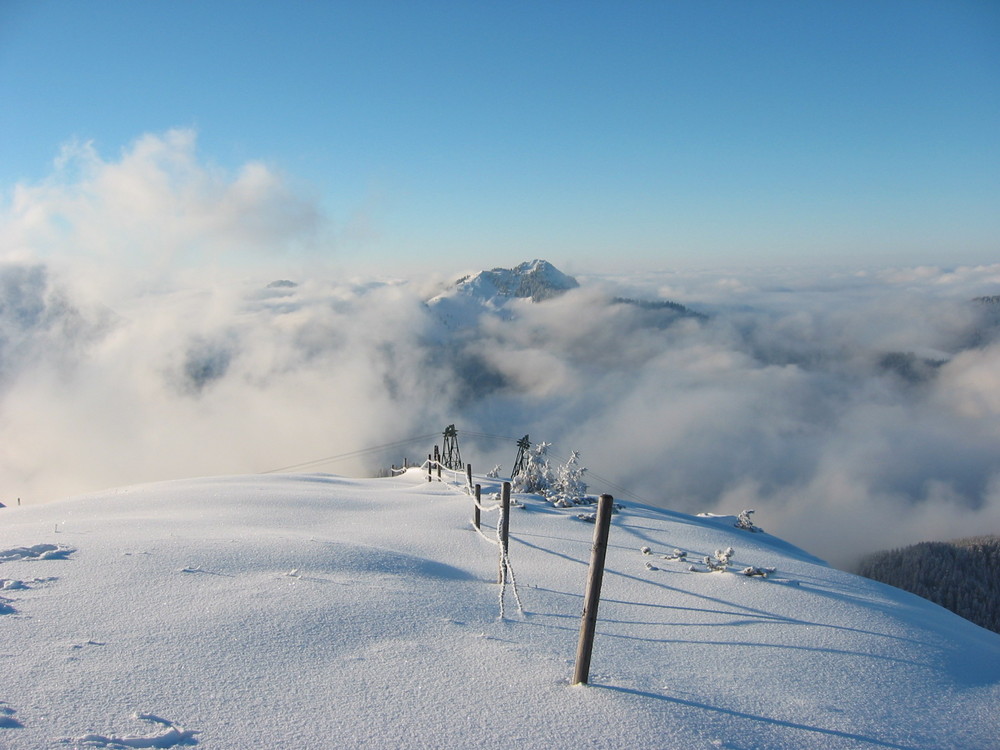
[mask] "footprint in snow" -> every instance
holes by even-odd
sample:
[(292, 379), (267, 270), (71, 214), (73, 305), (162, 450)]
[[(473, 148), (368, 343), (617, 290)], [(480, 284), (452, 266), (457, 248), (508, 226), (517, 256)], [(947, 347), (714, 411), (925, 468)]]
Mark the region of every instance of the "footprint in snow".
[(201, 574), (228, 577), (236, 577), (232, 575), (204, 569), (199, 565), (195, 566), (190, 566), (180, 569), (180, 573), (197, 574)]
[(0, 563), (22, 560), (39, 559), (67, 559), (69, 555), (76, 551), (74, 548), (51, 544), (38, 544), (30, 547), (19, 547), (0, 551)]
[[(37, 578), (29, 580), (0, 579), (0, 591), (6, 591), (29, 590), (37, 586), (47, 584), (58, 579), (54, 577), (48, 577), (46, 578)], [(0, 596), (0, 615), (12, 614), (16, 614), (17, 610), (13, 606), (13, 600), (6, 597)]]
[(0, 590), (27, 590), (39, 585), (50, 583), (59, 579), (55, 577), (48, 577), (44, 578), (35, 578), (30, 580), (0, 579)]
[(192, 730), (187, 730), (171, 721), (152, 714), (138, 712), (133, 714), (134, 718), (154, 724), (163, 728), (150, 735), (110, 735), (88, 734), (66, 742), (75, 742), (85, 747), (124, 748), (169, 748), (186, 745), (196, 745), (199, 741), (193, 736), (199, 732)]
[(95, 646), (102, 647), (108, 645), (104, 642), (101, 642), (93, 640), (89, 640), (85, 642), (80, 644), (74, 644), (70, 647), (75, 650), (76, 650), (91, 646)]
[(0, 729), (23, 728), (23, 724), (14, 717), (16, 710), (9, 707), (9, 706), (6, 702), (0, 701)]

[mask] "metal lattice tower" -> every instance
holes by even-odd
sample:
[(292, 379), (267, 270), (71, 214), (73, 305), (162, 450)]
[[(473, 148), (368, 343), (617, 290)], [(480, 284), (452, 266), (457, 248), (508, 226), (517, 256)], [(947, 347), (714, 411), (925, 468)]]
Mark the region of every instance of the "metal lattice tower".
[(523, 438), (517, 441), (518, 450), (511, 475), (511, 479), (523, 472), (526, 467), (527, 459), (527, 452), (531, 444), (529, 440), (529, 436), (525, 435)]
[(456, 426), (453, 424), (447, 427), (443, 434), (444, 438), (441, 463), (446, 467), (453, 470), (461, 470), (465, 468), (461, 458), (460, 450), (458, 444)]

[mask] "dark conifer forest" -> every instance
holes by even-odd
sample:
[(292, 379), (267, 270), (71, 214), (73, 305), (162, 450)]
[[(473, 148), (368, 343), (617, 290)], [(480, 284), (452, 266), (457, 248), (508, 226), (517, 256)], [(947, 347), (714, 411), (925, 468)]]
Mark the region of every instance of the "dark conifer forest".
[(859, 574), (913, 593), (932, 601), (981, 626), (1000, 633), (1000, 536), (992, 535), (945, 542), (923, 542), (903, 548), (874, 553), (862, 559), (856, 569)]

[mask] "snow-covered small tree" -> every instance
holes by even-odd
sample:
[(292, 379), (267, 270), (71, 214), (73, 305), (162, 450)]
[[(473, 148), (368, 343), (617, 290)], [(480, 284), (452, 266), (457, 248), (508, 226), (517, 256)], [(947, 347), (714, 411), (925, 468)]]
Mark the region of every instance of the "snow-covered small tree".
[(755, 526), (750, 516), (756, 512), (752, 509), (745, 509), (737, 516), (737, 521), (734, 525), (736, 528), (752, 532), (759, 532), (763, 530), (759, 527)]
[(555, 480), (547, 494), (548, 499), (558, 507), (568, 507), (579, 504), (585, 499), (588, 486), (583, 477), (587, 469), (579, 465), (579, 452), (574, 450), (565, 464), (557, 468), (555, 472)]
[(731, 559), (735, 553), (733, 547), (729, 547), (724, 550), (716, 550), (714, 557), (710, 556), (706, 556), (703, 561), (707, 568), (711, 571), (722, 572), (726, 572), (730, 563)]
[(551, 444), (541, 442), (532, 446), (526, 455), (524, 468), (513, 480), (512, 487), (515, 492), (538, 494), (546, 494), (556, 478), (547, 458), (547, 451)]

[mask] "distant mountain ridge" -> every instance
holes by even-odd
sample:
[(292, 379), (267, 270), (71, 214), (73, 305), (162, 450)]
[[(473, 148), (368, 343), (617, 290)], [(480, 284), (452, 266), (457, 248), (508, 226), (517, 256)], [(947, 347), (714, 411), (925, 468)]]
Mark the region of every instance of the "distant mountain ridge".
[(610, 302), (617, 305), (629, 305), (648, 312), (663, 313), (676, 317), (683, 317), (699, 319), (706, 319), (707, 316), (691, 309), (682, 304), (667, 300), (646, 300), (621, 297), (614, 297)]
[[(519, 299), (539, 303), (558, 297), (581, 286), (577, 279), (561, 271), (546, 260), (537, 259), (521, 263), (510, 269), (497, 267), (461, 277), (426, 303), (448, 329), (455, 330), (474, 326), (480, 314), (487, 312), (511, 318), (514, 313), (504, 309), (508, 303)], [(705, 315), (694, 311), (679, 303), (663, 300), (645, 300), (621, 297), (614, 297), (609, 300), (611, 304), (628, 306), (640, 311), (643, 326), (663, 328), (680, 318), (705, 319)]]

